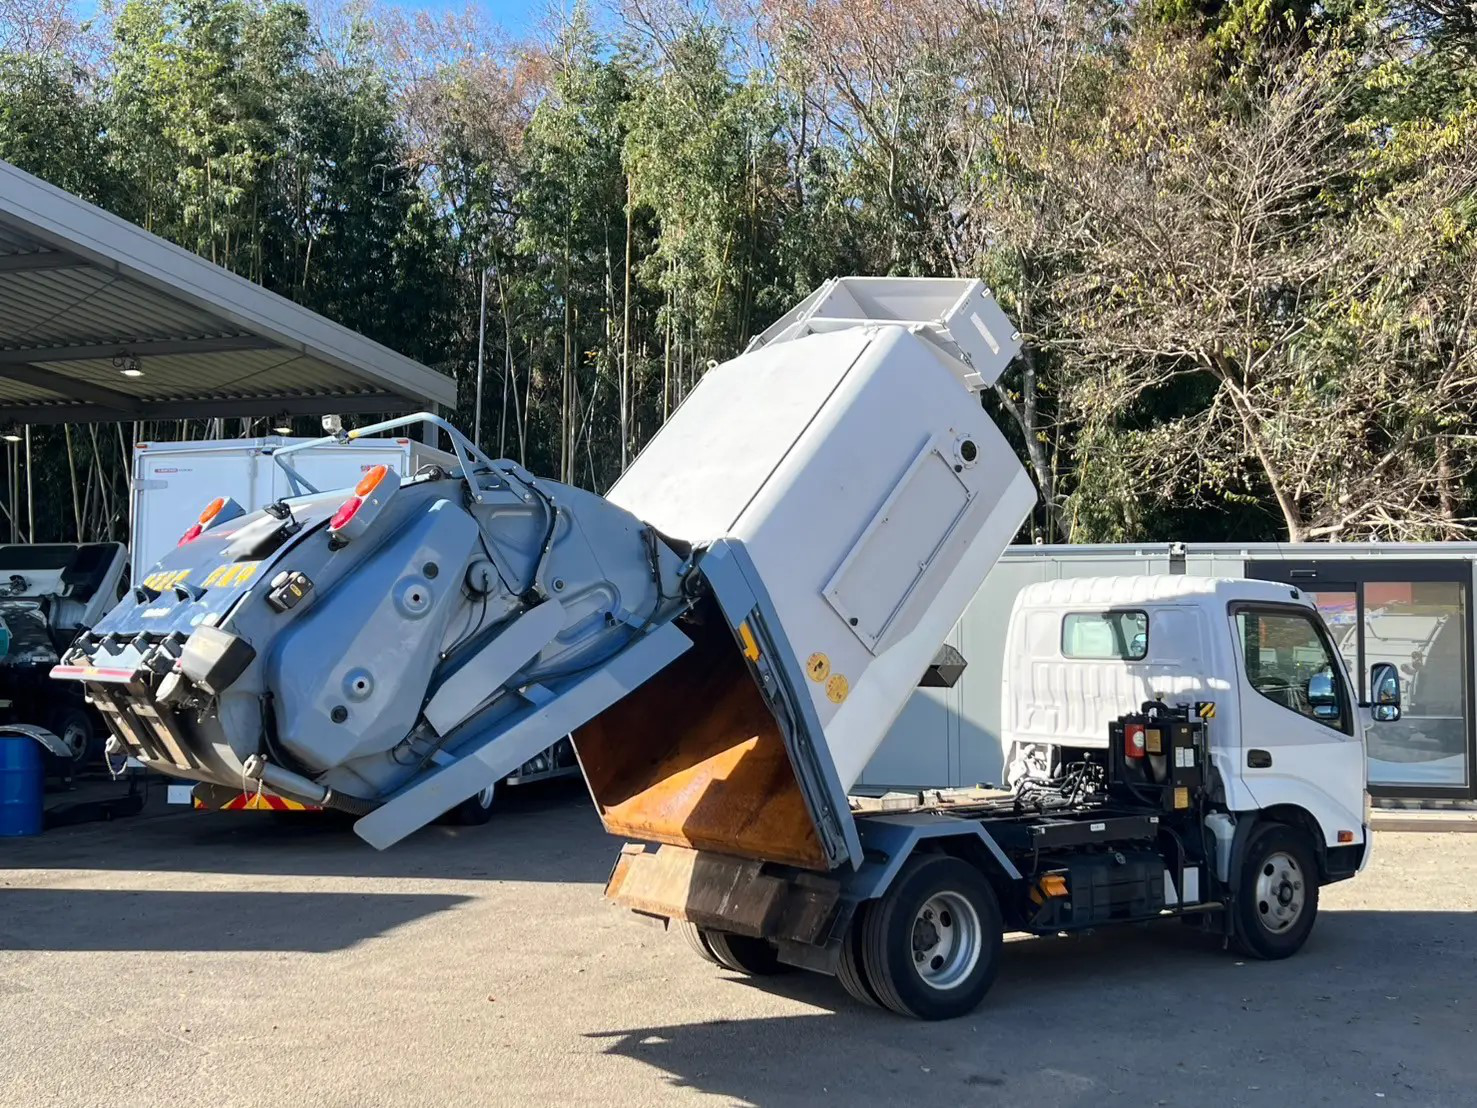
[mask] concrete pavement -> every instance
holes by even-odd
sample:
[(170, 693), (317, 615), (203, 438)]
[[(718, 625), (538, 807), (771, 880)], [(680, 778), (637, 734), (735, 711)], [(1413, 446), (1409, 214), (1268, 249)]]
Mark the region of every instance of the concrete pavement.
[(482, 829), (432, 828), (381, 855), (322, 818), (184, 812), (0, 843), (0, 1083), (7, 1108), (146, 1105), (818, 1104), (1249, 1105), (1467, 1106), (1477, 1102), (1477, 836), (1380, 832), (1371, 872), (1325, 891), (1323, 919), (1304, 954), (1282, 964), (1244, 963), (1179, 925), (1112, 931), (1074, 940), (1010, 942), (998, 986), (974, 1018), (926, 1026), (855, 1006), (832, 980), (799, 973), (758, 986), (696, 959), (683, 943), (602, 904), (599, 892), (619, 844), (605, 837), (580, 786), (574, 783), (510, 797), (508, 809)]

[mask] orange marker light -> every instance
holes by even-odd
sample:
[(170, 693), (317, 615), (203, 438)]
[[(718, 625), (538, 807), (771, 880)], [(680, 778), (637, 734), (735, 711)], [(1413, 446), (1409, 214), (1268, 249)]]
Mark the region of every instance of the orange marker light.
[(370, 495), (383, 480), (389, 471), (387, 465), (380, 464), (372, 467), (367, 471), (355, 488), (355, 496), (361, 499)]
[(225, 498), (221, 497), (217, 497), (209, 503), (199, 517), (198, 522), (202, 527), (208, 524), (218, 515), (225, 505)]

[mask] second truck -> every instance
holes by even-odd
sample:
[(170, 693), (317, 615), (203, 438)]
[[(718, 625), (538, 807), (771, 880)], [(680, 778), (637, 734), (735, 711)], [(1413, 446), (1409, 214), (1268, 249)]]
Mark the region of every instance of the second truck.
[[(84, 683), (121, 744), (152, 769), (355, 812), (364, 839), (386, 848), (568, 733), (606, 830), (627, 839), (606, 890), (618, 904), (677, 925), (705, 958), (756, 975), (797, 967), (836, 975), (855, 998), (919, 1018), (949, 1018), (973, 1009), (994, 981), (1006, 929), (1044, 935), (1179, 915), (1261, 958), (1293, 954), (1313, 927), (1320, 885), (1357, 873), (1367, 858), (1362, 739), (1366, 715), (1313, 607), (1294, 589), (1238, 580), (1132, 588), (1109, 579), (1021, 614), (1020, 636), (1102, 654), (1090, 680), (1068, 686), (1042, 661), (1027, 710), (1086, 714), (1100, 722), (1106, 743), (1013, 790), (864, 803), (847, 794), (917, 684), (954, 681), (967, 661), (939, 645), (1036, 500), (1031, 482), (980, 400), (1019, 349), (1013, 327), (976, 280), (852, 278), (830, 281), (754, 340), (744, 355), (712, 368), (604, 498), (491, 459), (434, 416), (389, 422), (359, 434), (431, 419), (450, 439), (458, 461), (405, 479), (377, 468), (352, 490), (287, 499), (254, 513), (220, 502), (161, 563), (156, 587), (144, 583), (70, 650), (55, 675)], [(1377, 716), (1398, 716), (1398, 691), (1376, 673)], [(1146, 664), (1139, 642), (1169, 646), (1168, 664)]]

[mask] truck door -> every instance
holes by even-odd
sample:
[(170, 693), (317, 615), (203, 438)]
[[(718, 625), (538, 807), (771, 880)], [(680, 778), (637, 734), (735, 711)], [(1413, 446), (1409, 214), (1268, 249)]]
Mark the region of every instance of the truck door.
[(1242, 748), (1240, 774), (1258, 808), (1291, 803), (1308, 810), (1318, 819), (1333, 846), (1339, 829), (1360, 833), (1366, 773), (1354, 690), (1329, 634), (1314, 613), (1299, 605), (1270, 602), (1234, 603), (1228, 612), (1238, 672)]

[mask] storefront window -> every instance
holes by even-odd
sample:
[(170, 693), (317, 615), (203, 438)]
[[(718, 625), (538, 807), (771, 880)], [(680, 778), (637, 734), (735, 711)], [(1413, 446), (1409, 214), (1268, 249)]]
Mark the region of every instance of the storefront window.
[[(1467, 779), (1465, 699), (1466, 650), (1464, 590), (1457, 582), (1367, 582), (1363, 587), (1364, 681), (1371, 666), (1382, 661), (1393, 664), (1401, 677), (1402, 717), (1400, 721), (1374, 724), (1368, 730), (1369, 776), (1371, 784), (1393, 786), (1463, 786)], [(1336, 630), (1335, 638), (1347, 660), (1350, 656)]]

